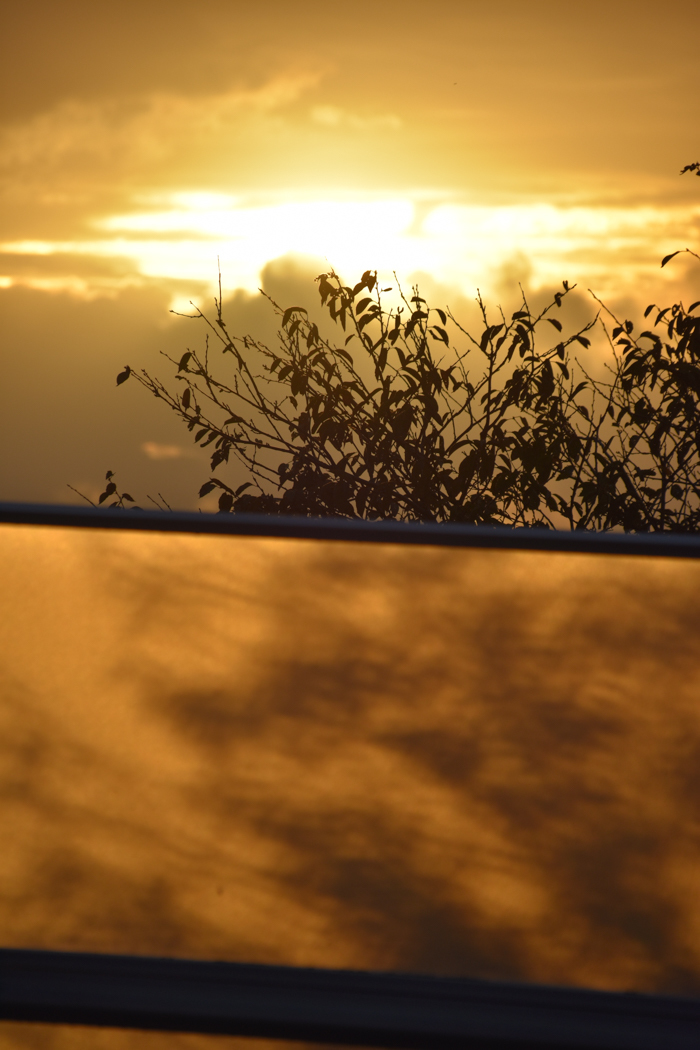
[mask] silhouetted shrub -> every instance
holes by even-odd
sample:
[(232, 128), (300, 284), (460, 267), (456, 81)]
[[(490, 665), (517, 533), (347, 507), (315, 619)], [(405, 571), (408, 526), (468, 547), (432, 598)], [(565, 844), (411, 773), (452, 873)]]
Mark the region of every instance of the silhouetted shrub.
[[(187, 351), (175, 365), (175, 380), (170, 386), (145, 371), (124, 368), (117, 383), (132, 376), (180, 417), (201, 447), (211, 447), (211, 477), (201, 486), (200, 497), (218, 489), (220, 511), (476, 523), (637, 531), (695, 531), (700, 523), (700, 318), (694, 315), (700, 304), (646, 308), (650, 326), (637, 336), (631, 320), (618, 320), (603, 307), (593, 322), (565, 337), (559, 311), (572, 289), (566, 282), (543, 309), (533, 313), (524, 294), (520, 308), (508, 318), (500, 311), (495, 323), (479, 296), (481, 330), (473, 335), (447, 310), (430, 307), (416, 287), (409, 298), (398, 288), (400, 305), (387, 306), (375, 272), (367, 270), (352, 288), (332, 270), (317, 277), (321, 305), (335, 322), (340, 339), (329, 340), (303, 307), (282, 307), (267, 296), (280, 318), (279, 342), (273, 349), (250, 336), (234, 336), (224, 318), (220, 292), (213, 318), (198, 310), (197, 317), (208, 330), (203, 352)], [(576, 345), (589, 346), (593, 326), (604, 332), (612, 352), (604, 377), (589, 375), (571, 354)], [(249, 480), (234, 488), (217, 472), (234, 459), (244, 465)], [(132, 497), (118, 492), (110, 474), (101, 502), (112, 496), (119, 505)], [(684, 168), (700, 175), (700, 164)]]

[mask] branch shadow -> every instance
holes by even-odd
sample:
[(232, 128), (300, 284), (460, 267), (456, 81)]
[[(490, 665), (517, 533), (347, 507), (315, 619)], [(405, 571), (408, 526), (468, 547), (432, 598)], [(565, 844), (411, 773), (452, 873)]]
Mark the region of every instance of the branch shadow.
[[(282, 541), (123, 537), (82, 540), (66, 587), (73, 619), (66, 613), (50, 548), (41, 588), (27, 591), (24, 634), (3, 659), (1, 803), (12, 851), (2, 873), (5, 944), (419, 972), (700, 995), (700, 912), (696, 891), (700, 869), (699, 567), (651, 559), (418, 549)], [(161, 1046), (155, 1034), (43, 1032), (16, 1025), (0, 1036), (0, 1047), (49, 1046)], [(200, 1037), (167, 1037), (169, 1046), (198, 1046)], [(25, 572), (40, 572), (30, 544)], [(30, 658), (40, 636), (43, 663)]]

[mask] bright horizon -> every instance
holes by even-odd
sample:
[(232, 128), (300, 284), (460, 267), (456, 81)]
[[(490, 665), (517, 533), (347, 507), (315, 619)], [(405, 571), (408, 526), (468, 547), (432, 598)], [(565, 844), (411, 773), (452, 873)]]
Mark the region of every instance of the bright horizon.
[[(526, 283), (533, 291), (559, 284), (562, 279), (596, 284), (598, 293), (617, 295), (641, 282), (673, 280), (672, 273), (658, 274), (660, 258), (683, 241), (687, 228), (700, 219), (700, 206), (610, 206), (560, 205), (544, 202), (499, 205), (471, 204), (449, 199), (448, 193), (376, 197), (328, 196), (304, 200), (286, 199), (281, 192), (273, 202), (251, 202), (244, 197), (193, 191), (175, 191), (156, 199), (153, 210), (136, 201), (133, 210), (93, 220), (92, 236), (74, 240), (22, 240), (0, 244), (2, 253), (33, 258), (57, 257), (128, 261), (132, 272), (119, 278), (81, 279), (79, 272), (51, 278), (22, 274), (0, 274), (0, 288), (17, 286), (71, 294), (88, 299), (113, 294), (121, 288), (154, 278), (192, 285), (190, 297), (200, 302), (216, 291), (218, 259), (225, 293), (258, 291), (263, 269), (276, 259), (291, 255), (306, 256), (353, 278), (369, 266), (389, 275), (394, 269), (406, 283), (425, 274), (438, 284), (469, 298), (479, 289), (497, 293), (500, 273), (509, 263), (519, 265)], [(180, 291), (173, 301), (181, 302), (186, 296)]]

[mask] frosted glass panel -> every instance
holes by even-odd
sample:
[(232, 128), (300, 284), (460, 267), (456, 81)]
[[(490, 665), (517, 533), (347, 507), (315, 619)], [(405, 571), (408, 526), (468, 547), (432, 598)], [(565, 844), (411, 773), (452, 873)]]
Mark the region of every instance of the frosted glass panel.
[(391, 546), (298, 540), (122, 533), (3, 525), (0, 529), (0, 822), (0, 928), (3, 945), (140, 953), (323, 966), (406, 970), (617, 988), (700, 993), (700, 562), (645, 558)]

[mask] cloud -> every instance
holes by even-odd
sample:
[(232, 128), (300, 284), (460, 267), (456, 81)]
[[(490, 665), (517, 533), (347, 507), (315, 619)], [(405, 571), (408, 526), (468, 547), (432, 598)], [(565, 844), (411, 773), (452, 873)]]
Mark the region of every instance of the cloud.
[(47, 179), (47, 171), (67, 169), (78, 182), (81, 169), (88, 178), (91, 170), (108, 166), (113, 177), (135, 168), (142, 171), (150, 165), (159, 164), (184, 148), (195, 149), (204, 139), (230, 135), (235, 128), (247, 119), (263, 117), (290, 105), (319, 81), (318, 75), (307, 73), (273, 78), (261, 87), (253, 89), (233, 89), (220, 93), (196, 96), (160, 92), (133, 98), (123, 97), (91, 102), (67, 100), (27, 121), (5, 129), (0, 136), (0, 171), (6, 180), (15, 180), (20, 171), (27, 172), (32, 182), (46, 181), (46, 193), (56, 195), (56, 186)]
[(116, 298), (125, 289), (143, 286), (144, 281), (136, 276), (116, 279), (102, 278), (86, 278), (75, 274), (71, 275), (48, 277), (14, 276), (0, 276), (0, 288), (24, 288), (54, 294), (65, 294), (87, 302), (98, 298)]
[(362, 117), (332, 105), (322, 105), (311, 108), (310, 115), (312, 121), (323, 126), (335, 128), (340, 127), (350, 128), (359, 130), (384, 128), (394, 130), (400, 129), (403, 124), (402, 120), (394, 114), (384, 114), (368, 117)]
[(143, 452), (149, 459), (158, 461), (165, 460), (179, 459), (187, 455), (187, 451), (178, 445), (166, 444), (162, 444), (152, 441), (148, 441), (143, 443), (141, 447)]
[[(207, 193), (226, 191), (231, 187), (258, 188), (282, 169), (276, 161), (283, 151), (288, 157), (296, 147), (295, 130), (299, 121), (308, 128), (304, 111), (297, 114), (295, 103), (318, 82), (319, 76), (314, 72), (274, 76), (257, 87), (234, 87), (215, 93), (191, 95), (163, 91), (90, 100), (65, 99), (43, 112), (0, 129), (0, 239), (6, 241), (81, 241), (94, 222), (165, 194), (181, 194), (184, 207), (203, 201)], [(13, 276), (13, 270), (0, 269), (0, 275)]]

